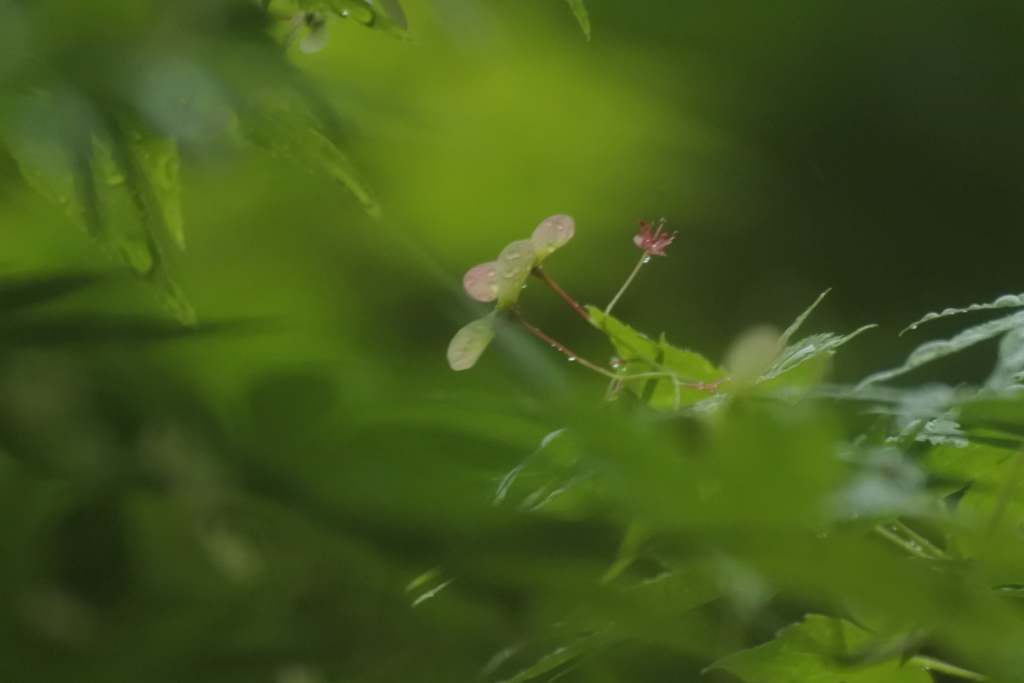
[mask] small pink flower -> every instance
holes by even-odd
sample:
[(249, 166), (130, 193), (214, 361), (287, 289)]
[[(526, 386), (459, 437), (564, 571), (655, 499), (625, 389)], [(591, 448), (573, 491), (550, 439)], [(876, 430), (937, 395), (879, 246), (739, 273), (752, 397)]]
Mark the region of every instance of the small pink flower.
[(678, 234), (676, 231), (670, 235), (666, 232), (662, 232), (664, 221), (661, 222), (653, 233), (651, 232), (652, 224), (641, 220), (638, 222), (642, 229), (640, 233), (634, 236), (633, 240), (636, 245), (647, 254), (653, 256), (668, 256), (663, 250), (672, 243)]

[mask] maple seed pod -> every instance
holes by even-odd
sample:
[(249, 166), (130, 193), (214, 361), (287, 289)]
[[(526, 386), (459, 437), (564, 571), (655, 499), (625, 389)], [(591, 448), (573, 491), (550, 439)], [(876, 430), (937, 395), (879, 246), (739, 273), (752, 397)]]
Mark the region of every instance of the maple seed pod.
[(463, 286), (468, 295), (476, 300), (483, 302), (491, 302), (497, 298), (496, 262), (488, 262), (474, 267), (467, 272), (463, 279)]
[(511, 243), (504, 248), (496, 262), (496, 277), (498, 308), (504, 310), (514, 306), (523, 287), (536, 263), (536, 253), (535, 248), (531, 240), (520, 240)]
[(573, 219), (566, 215), (554, 215), (541, 222), (530, 237), (536, 251), (538, 264), (544, 258), (549, 255), (569, 241), (574, 236), (575, 226)]
[(451, 341), (447, 353), (447, 360), (452, 370), (459, 371), (469, 369), (474, 365), (495, 336), (494, 321), (494, 313), (485, 317), (471, 322), (459, 330)]

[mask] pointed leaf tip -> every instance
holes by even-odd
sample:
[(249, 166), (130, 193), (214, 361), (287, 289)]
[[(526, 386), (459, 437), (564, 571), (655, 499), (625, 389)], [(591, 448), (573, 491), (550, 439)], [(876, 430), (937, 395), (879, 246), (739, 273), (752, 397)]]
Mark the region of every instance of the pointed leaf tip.
[(326, 45), (329, 38), (329, 29), (324, 21), (314, 24), (310, 24), (308, 33), (300, 42), (299, 46), (301, 51), (307, 54), (311, 54), (321, 51)]
[(809, 613), (802, 621), (782, 629), (773, 641), (746, 650), (730, 653), (707, 667), (705, 671), (724, 670), (749, 683), (762, 683), (766, 681), (845, 681), (901, 683), (929, 683), (932, 679), (928, 671), (929, 667), (912, 657), (908, 662), (900, 662), (897, 651), (886, 657), (864, 661), (849, 661), (851, 652), (879, 652), (888, 644), (869, 632), (846, 620)]
[(463, 279), (463, 286), (465, 290), (473, 299), (483, 302), (492, 302), (498, 297), (497, 289), (496, 272), (497, 262), (488, 262), (474, 267), (467, 272)]
[(919, 345), (908, 357), (902, 366), (893, 369), (872, 374), (860, 382), (858, 389), (880, 382), (887, 381), (931, 362), (959, 352), (978, 343), (1024, 326), (1024, 310), (1011, 315), (984, 323), (964, 330), (948, 340), (933, 340)]
[(947, 308), (939, 312), (931, 312), (912, 323), (900, 332), (901, 336), (907, 332), (918, 328), (921, 324), (936, 319), (977, 311), (1011, 307), (1015, 308), (1024, 307), (1024, 293), (1013, 295), (1002, 295), (990, 303), (974, 304), (961, 308)]
[(567, 1), (588, 41), (591, 39), (591, 29), (589, 15), (583, 0), (567, 0)]
[(492, 313), (484, 318), (473, 321), (459, 330), (450, 342), (447, 353), (447, 359), (452, 370), (459, 371), (469, 369), (476, 363), (495, 335)]
[(819, 304), (830, 292), (832, 288), (826, 288), (817, 298), (783, 333), (781, 339), (783, 346), (785, 346)]
[(566, 215), (556, 215), (548, 218), (540, 223), (531, 236), (531, 240), (536, 250), (536, 259), (538, 263), (570, 240), (574, 236), (575, 226), (573, 219)]
[(381, 7), (394, 24), (399, 28), (404, 31), (408, 29), (408, 21), (401, 5), (397, 0), (378, 0)]

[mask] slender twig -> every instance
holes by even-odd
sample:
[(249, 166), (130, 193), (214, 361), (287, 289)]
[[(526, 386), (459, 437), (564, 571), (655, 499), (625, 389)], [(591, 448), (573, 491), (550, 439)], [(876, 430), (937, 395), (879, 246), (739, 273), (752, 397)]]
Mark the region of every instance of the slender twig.
[(935, 545), (925, 537), (919, 534), (897, 519), (892, 522), (894, 530), (897, 530), (923, 549), (931, 554), (935, 559), (946, 560), (950, 559), (946, 552)]
[(629, 286), (641, 268), (651, 257), (645, 252), (637, 264), (620, 289), (613, 298), (606, 308), (604, 312), (606, 315), (610, 313), (614, 306)]
[(709, 383), (707, 382), (694, 382), (690, 383), (686, 382), (681, 382), (679, 386), (689, 388), (701, 391), (707, 391), (714, 394), (719, 394), (717, 387), (730, 378), (726, 377)]
[(692, 383), (678, 381), (678, 374), (668, 371), (661, 372), (653, 372), (630, 374), (624, 374), (616, 375), (617, 378), (624, 380), (645, 379), (657, 377), (664, 378), (672, 378), (676, 380), (680, 387), (685, 387), (705, 391), (715, 392), (716, 387), (724, 381), (724, 379), (711, 383), (696, 382)]
[(875, 525), (874, 530), (877, 534), (901, 547), (913, 555), (922, 559), (935, 559), (934, 557), (915, 544), (903, 538), (881, 525)]
[(532, 274), (537, 277), (550, 287), (574, 309), (578, 313), (585, 319), (589, 321), (590, 317), (589, 313), (573, 299), (559, 287), (557, 283), (548, 276), (541, 266), (537, 266), (532, 270)]
[(604, 369), (588, 361), (525, 321), (517, 309), (511, 311), (514, 320), (525, 329), (563, 353), (571, 360), (577, 361), (582, 365), (600, 374), (613, 379), (618, 379), (618, 375)]
[(686, 382), (680, 382), (676, 373), (670, 372), (649, 372), (628, 375), (624, 374), (616, 375), (617, 379), (611, 382), (605, 394), (605, 399), (609, 399), (620, 391), (626, 381), (657, 378), (670, 379), (673, 383), (675, 394), (675, 402), (674, 409), (679, 409), (681, 401), (680, 388), (688, 388), (700, 391), (704, 391), (718, 395), (717, 386), (726, 380), (726, 378), (709, 383), (699, 382), (690, 383)]
[[(679, 381), (679, 375), (656, 361), (640, 355), (642, 359), (657, 369), (662, 370), (661, 375), (671, 377), (678, 387), (684, 387), (717, 393), (717, 386), (727, 378), (710, 383), (698, 382), (688, 383)], [(590, 317), (589, 313), (573, 299), (546, 273), (541, 266), (536, 266), (531, 272), (535, 276), (550, 287), (578, 313), (589, 321)], [(581, 358), (576, 354), (569, 351), (563, 346), (524, 321), (518, 311), (513, 311), (517, 321), (530, 331), (565, 353), (573, 359), (578, 359), (583, 364), (593, 368), (597, 367)], [(649, 260), (650, 255), (645, 252), (643, 257), (620, 290), (606, 309), (604, 313), (609, 313), (616, 302), (634, 278), (641, 266)], [(659, 373), (649, 373), (644, 375), (630, 375), (628, 379), (652, 376)], [(601, 373), (610, 376), (615, 376), (603, 369), (599, 369)]]
[(583, 358), (526, 321), (516, 307), (510, 311), (513, 318), (518, 324), (531, 333), (566, 355), (570, 360), (577, 361), (582, 365), (618, 383), (635, 379), (662, 378), (668, 378), (672, 380), (677, 390), (681, 387), (691, 388), (696, 390), (717, 393), (717, 386), (727, 378), (708, 383), (702, 382), (689, 383), (685, 382), (680, 382), (677, 374), (666, 369), (660, 372), (640, 373), (632, 375), (617, 374), (609, 371)]
[[(675, 372), (656, 360), (644, 354), (634, 346), (630, 344), (625, 340), (620, 338), (616, 341), (637, 355), (633, 360), (641, 361), (660, 371), (661, 374), (675, 378), (677, 382), (681, 376), (687, 379), (695, 379), (689, 376), (684, 376), (679, 373)], [(700, 382), (683, 382), (681, 386), (717, 393), (717, 386), (731, 378), (728, 376), (710, 383)], [(659, 373), (647, 373), (643, 375), (629, 375), (628, 379), (637, 378), (643, 376), (652, 376)]]
[(618, 393), (621, 389), (624, 383), (624, 380), (620, 378), (611, 380), (605, 393), (605, 400), (612, 400)]
[(937, 659), (923, 655), (917, 655), (910, 658), (910, 662), (925, 669), (938, 672), (946, 675), (961, 678), (968, 680), (981, 682), (989, 680), (984, 675), (952, 665)]

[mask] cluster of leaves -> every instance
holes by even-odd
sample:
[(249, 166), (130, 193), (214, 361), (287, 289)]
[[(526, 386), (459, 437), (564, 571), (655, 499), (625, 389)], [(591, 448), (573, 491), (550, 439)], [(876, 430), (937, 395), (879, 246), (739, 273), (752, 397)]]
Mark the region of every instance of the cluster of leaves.
[[(325, 378), (297, 373), (259, 379), (248, 394), (254, 429), (242, 439), (226, 438), (198, 399), (144, 373), (144, 387), (95, 366), (92, 353), (114, 344), (117, 351), (197, 333), (168, 321), (68, 313), (44, 308), (112, 278), (85, 273), (0, 281), (0, 484), (4, 509), (2, 586), (5, 668), (51, 680), (129, 680), (143, 671), (148, 680), (304, 680), (430, 680), (438, 677), (511, 681), (635, 677), (649, 658), (672, 670), (761, 682), (809, 680), (924, 683), (934, 674), (967, 680), (1020, 681), (1024, 571), (1024, 386), (1024, 336), (1016, 312), (915, 350), (911, 358), (968, 347), (1006, 331), (992, 376), (980, 387), (889, 388), (883, 372), (854, 387), (822, 384), (826, 361), (845, 337), (817, 334), (791, 344), (806, 314), (780, 336), (723, 369), (698, 355), (646, 337), (592, 306), (587, 311), (625, 363), (609, 371), (623, 387), (599, 407), (546, 404), (533, 414), (475, 399), (460, 406), (412, 399), (341, 411)], [(493, 483), (493, 501), (476, 502), (486, 484), (478, 475), (453, 485), (460, 460), (494, 473), (536, 439), (541, 447)], [(1022, 305), (1024, 298), (1003, 298), (974, 310)], [(714, 393), (683, 385), (723, 380)]]
[[(817, 301), (780, 336), (757, 330), (736, 344), (725, 369), (698, 354), (643, 335), (595, 306), (585, 307), (593, 326), (605, 333), (620, 358), (609, 371), (615, 390), (601, 416), (551, 433), (534, 453), (501, 479), (494, 500), (527, 514), (618, 527), (622, 545), (600, 580), (601, 588), (622, 602), (616, 611), (592, 603), (583, 615), (564, 615), (547, 638), (562, 645), (506, 678), (505, 683), (549, 679), (615, 659), (615, 649), (629, 643), (670, 648), (703, 661), (707, 671), (726, 671), (750, 683), (773, 683), (808, 680), (917, 683), (932, 680), (931, 674), (969, 680), (1021, 680), (1024, 613), (1020, 608), (1024, 571), (1024, 323), (1020, 312), (971, 327), (949, 339), (923, 343), (897, 368), (872, 375), (856, 386), (825, 385), (823, 378), (835, 350), (868, 327), (846, 335), (818, 334), (791, 342)], [(992, 376), (980, 387), (892, 388), (882, 383), (998, 335), (1004, 335)], [(1024, 306), (1024, 296), (1006, 295), (993, 302), (930, 314), (911, 326), (965, 312)], [(742, 651), (735, 648), (792, 609), (803, 610), (770, 641)], [(723, 640), (708, 636), (716, 604), (739, 633)], [(614, 419), (628, 405), (625, 424)], [(634, 400), (621, 401), (622, 387)]]
[(451, 369), (466, 370), (474, 366), (495, 335), (499, 316), (506, 311), (517, 321), (578, 361), (574, 354), (523, 321), (517, 303), (523, 286), (533, 274), (549, 285), (592, 325), (606, 335), (618, 354), (607, 372), (586, 363), (588, 367), (612, 377), (616, 393), (624, 387), (656, 409), (675, 410), (709, 399), (709, 390), (721, 395), (735, 389), (766, 391), (788, 388), (805, 389), (821, 379), (835, 350), (874, 325), (865, 326), (847, 335), (817, 334), (792, 343), (792, 338), (827, 293), (823, 293), (781, 336), (765, 330), (755, 330), (735, 347), (731, 364), (735, 366), (731, 375), (705, 357), (693, 351), (670, 345), (662, 334), (657, 343), (611, 315), (610, 310), (641, 267), (653, 256), (667, 256), (664, 250), (676, 237), (650, 232), (651, 225), (640, 222), (644, 229), (633, 241), (645, 253), (636, 269), (609, 307), (581, 306), (566, 295), (541, 267), (542, 261), (575, 237), (575, 223), (570, 216), (558, 215), (542, 220), (529, 239), (512, 242), (503, 249), (497, 260), (472, 267), (463, 278), (463, 288), (472, 298), (484, 302), (497, 302), (494, 312), (461, 328), (449, 344), (447, 356)]
[[(325, 173), (350, 190), (372, 213), (379, 210), (369, 190), (343, 151), (339, 120), (317, 91), (290, 68), (279, 45), (266, 36), (276, 22), (269, 9), (247, 0), (173, 3), (161, 11), (140, 12), (129, 18), (104, 7), (61, 2), (17, 3), (10, 0), (0, 3), (0, 20), (5, 26), (5, 48), (0, 57), (0, 117), (4, 146), (30, 186), (55, 203), (120, 261), (154, 284), (182, 321), (195, 322), (188, 302), (170, 275), (165, 254), (169, 245), (184, 249), (185, 237), (179, 169), (181, 150), (196, 153), (231, 140), (246, 141)], [(79, 44), (61, 28), (76, 22), (110, 24), (102, 44)]]
[(465, 370), (473, 366), (494, 337), (498, 314), (515, 309), (521, 291), (531, 274), (538, 271), (543, 260), (570, 240), (575, 233), (575, 223), (569, 216), (557, 215), (544, 220), (534, 231), (529, 239), (514, 241), (502, 250), (496, 261), (484, 263), (474, 267), (467, 272), (463, 280), (464, 289), (473, 298), (482, 302), (496, 302), (495, 310), (488, 315), (465, 326), (455, 335), (448, 349), (448, 364), (455, 370)]
[(376, 5), (359, 0), (281, 0), (268, 3), (270, 10), (288, 21), (288, 27), (284, 40), (285, 44), (290, 44), (298, 38), (301, 32), (306, 32), (300, 41), (300, 49), (307, 53), (316, 53), (325, 46), (329, 38), (329, 21), (349, 19), (368, 27), (375, 28), (402, 39), (408, 38), (408, 23), (405, 13), (398, 0), (380, 0)]
[[(166, 250), (186, 246), (179, 173), (181, 148), (192, 151), (227, 142), (246, 142), (324, 174), (346, 188), (376, 217), (381, 211), (368, 185), (344, 151), (344, 135), (337, 114), (312, 85), (289, 66), (282, 49), (307, 30), (301, 49), (314, 53), (327, 42), (327, 18), (348, 20), (402, 38), (408, 37), (407, 20), (398, 0), (220, 0), (182, 0), (159, 11), (139, 12), (133, 21), (78, 3), (55, 0), (39, 3), (4, 0), (0, 5), (0, 128), (5, 132), (0, 143), (17, 164), (26, 183), (50, 201), (62, 206), (71, 220), (89, 232), (115, 258), (155, 284), (165, 302), (183, 322), (195, 322), (190, 305), (168, 270)], [(68, 38), (62, 26), (110, 22), (103, 44), (79, 44)], [(568, 0), (588, 36), (589, 24), (582, 0)]]

